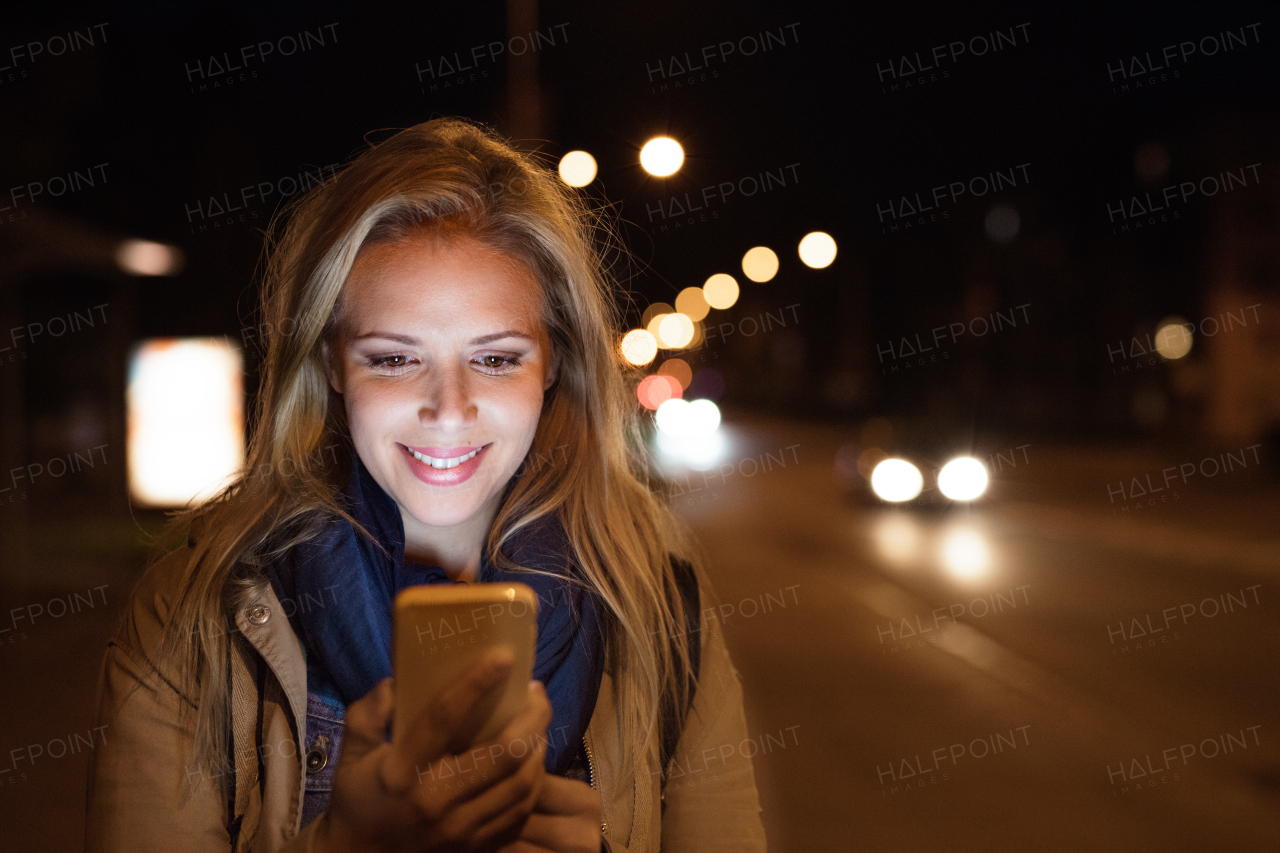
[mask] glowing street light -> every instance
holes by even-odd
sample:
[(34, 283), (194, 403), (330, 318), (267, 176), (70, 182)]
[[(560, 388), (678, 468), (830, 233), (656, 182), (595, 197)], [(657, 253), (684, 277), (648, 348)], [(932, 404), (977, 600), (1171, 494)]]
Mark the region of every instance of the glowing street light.
[(820, 269), (827, 267), (835, 260), (837, 249), (834, 239), (828, 234), (819, 230), (808, 234), (799, 243), (799, 255), (803, 263), (811, 268)]
[(755, 282), (767, 282), (774, 278), (779, 268), (779, 262), (776, 253), (764, 246), (757, 246), (747, 251), (742, 260), (742, 266), (745, 276)]
[(668, 137), (657, 137), (646, 143), (641, 150), (640, 157), (642, 167), (651, 174), (657, 177), (665, 177), (673, 174), (680, 169), (684, 159), (684, 152), (679, 143)]
[(687, 287), (678, 294), (675, 301), (675, 306), (678, 311), (694, 321), (698, 321), (705, 318), (711, 308), (701, 287)]
[(724, 273), (719, 273), (709, 277), (702, 287), (703, 293), (707, 303), (713, 308), (723, 310), (732, 306), (738, 299), (740, 288), (736, 281), (731, 275)]
[(628, 363), (638, 366), (649, 364), (656, 356), (658, 348), (657, 342), (653, 334), (644, 329), (633, 329), (625, 334), (620, 343), (620, 352)]
[(582, 187), (591, 183), (597, 175), (597, 162), (588, 152), (578, 150), (567, 152), (562, 158), (558, 167), (559, 175), (566, 184), (573, 187)]
[(676, 312), (661, 316), (658, 326), (658, 332), (657, 336), (660, 346), (670, 349), (678, 349), (689, 345), (695, 336), (695, 329), (693, 321), (682, 313)]

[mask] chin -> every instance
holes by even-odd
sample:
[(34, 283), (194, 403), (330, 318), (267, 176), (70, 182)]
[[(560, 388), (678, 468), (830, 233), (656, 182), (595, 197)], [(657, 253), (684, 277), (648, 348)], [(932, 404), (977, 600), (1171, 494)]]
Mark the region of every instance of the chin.
[(469, 495), (466, 501), (452, 500), (433, 500), (420, 496), (415, 496), (413, 500), (406, 502), (397, 501), (412, 518), (423, 525), (431, 527), (451, 527), (467, 521), (481, 509), (484, 502)]

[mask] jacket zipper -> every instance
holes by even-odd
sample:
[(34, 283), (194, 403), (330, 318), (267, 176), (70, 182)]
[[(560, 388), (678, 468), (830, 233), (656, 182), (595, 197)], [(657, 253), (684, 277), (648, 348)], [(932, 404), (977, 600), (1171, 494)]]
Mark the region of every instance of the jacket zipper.
[[(582, 740), (587, 758), (589, 777), (589, 783), (591, 787), (596, 788), (596, 774), (592, 752), (584, 733)], [(607, 823), (603, 818), (603, 811), (602, 818), (601, 829), (602, 833), (607, 832)]]

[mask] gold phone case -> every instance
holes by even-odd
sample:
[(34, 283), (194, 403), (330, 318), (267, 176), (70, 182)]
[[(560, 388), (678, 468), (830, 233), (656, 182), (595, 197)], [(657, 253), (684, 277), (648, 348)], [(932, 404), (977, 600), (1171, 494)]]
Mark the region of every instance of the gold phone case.
[(527, 701), (527, 686), (532, 677), (536, 646), (538, 599), (530, 586), (514, 583), (430, 584), (408, 587), (396, 596), (394, 607), (393, 662), (396, 702), (392, 732), (393, 741), (400, 742), (405, 731), (451, 683), (474, 666), (487, 649), (504, 645), (512, 650), (516, 658), (507, 678), (487, 692), (477, 706), (476, 722), (482, 720), (472, 741), (473, 745), (492, 741)]

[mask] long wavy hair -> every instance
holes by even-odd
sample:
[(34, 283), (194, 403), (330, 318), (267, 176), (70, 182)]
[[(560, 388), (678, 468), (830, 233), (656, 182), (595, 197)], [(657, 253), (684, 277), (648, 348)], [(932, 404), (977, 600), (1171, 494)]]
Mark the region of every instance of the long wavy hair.
[(267, 344), (246, 464), (240, 474), (207, 503), (174, 514), (170, 532), (198, 525), (158, 662), (196, 702), (183, 711), (195, 715), (189, 760), (196, 766), (225, 767), (231, 727), (227, 631), (220, 628), (270, 586), (265, 569), (288, 549), (315, 536), (335, 515), (361, 527), (340, 507), (341, 466), (313, 464), (335, 443), (351, 450), (344, 405), (328, 382), (321, 344), (336, 340), (344, 284), (362, 247), (428, 236), (466, 235), (524, 265), (538, 282), (558, 375), (547, 394), (527, 461), (555, 459), (555, 464), (525, 465), (494, 520), (484, 546), (494, 565), (519, 569), (503, 551), (513, 534), (545, 515), (558, 513), (582, 574), (606, 607), (606, 665), (613, 676), (624, 739), (623, 778), (637, 771), (632, 759), (650, 750), (660, 707), (684, 708), (691, 673), (688, 624), (698, 625), (698, 614), (687, 614), (676, 588), (674, 558), (693, 564), (703, 602), (710, 593), (697, 544), (654, 491), (633, 388), (638, 372), (619, 355), (621, 285), (604, 260), (622, 247), (604, 214), (576, 191), (564, 186), (542, 155), (520, 152), (483, 125), (443, 117), (414, 126), (370, 146), (324, 184), (311, 188), (274, 219), (268, 232), (260, 311)]

